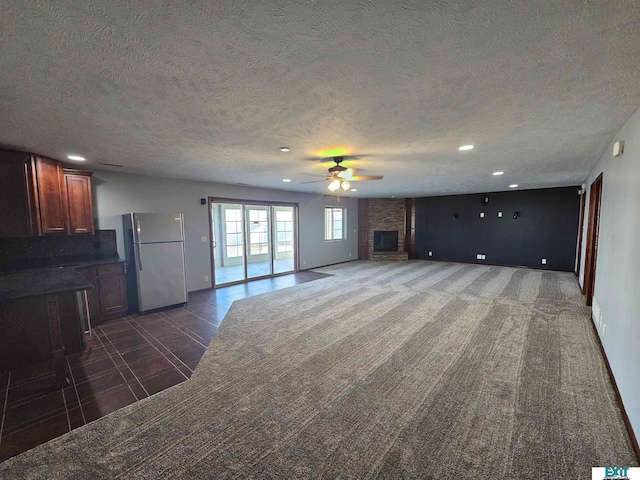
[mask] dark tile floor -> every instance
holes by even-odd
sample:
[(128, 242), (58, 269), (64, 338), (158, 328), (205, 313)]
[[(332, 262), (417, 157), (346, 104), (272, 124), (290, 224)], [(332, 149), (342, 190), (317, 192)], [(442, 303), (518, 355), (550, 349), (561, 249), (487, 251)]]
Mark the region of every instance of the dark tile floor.
[(211, 290), (191, 293), (187, 306), (145, 315), (133, 315), (106, 322), (95, 327), (93, 337), (85, 337), (85, 350), (67, 357), (67, 374), (71, 384), (64, 388), (43, 391), (35, 385), (47, 369), (45, 364), (19, 370), (0, 372), (0, 403), (2, 414), (0, 421), (0, 462), (153, 394), (187, 380), (195, 369), (233, 301), (322, 278), (329, 275), (309, 271)]

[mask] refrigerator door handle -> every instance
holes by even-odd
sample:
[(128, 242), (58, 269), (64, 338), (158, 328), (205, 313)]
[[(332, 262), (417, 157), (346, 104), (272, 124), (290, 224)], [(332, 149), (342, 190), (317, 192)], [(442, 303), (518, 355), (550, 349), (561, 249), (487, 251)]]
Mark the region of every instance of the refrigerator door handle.
[(134, 216), (135, 222), (134, 242), (139, 245), (140, 241), (140, 233), (141, 229), (140, 224), (140, 220)]
[(136, 248), (136, 260), (139, 271), (142, 271), (143, 269), (142, 261), (141, 256), (140, 248), (140, 244), (137, 243), (135, 244)]

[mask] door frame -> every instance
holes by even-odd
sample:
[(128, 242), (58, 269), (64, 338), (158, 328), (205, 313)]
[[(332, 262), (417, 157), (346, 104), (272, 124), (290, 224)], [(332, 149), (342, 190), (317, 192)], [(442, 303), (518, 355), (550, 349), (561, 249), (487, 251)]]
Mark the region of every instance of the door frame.
[(586, 191), (582, 191), (581, 196), (581, 202), (579, 223), (578, 234), (578, 242), (577, 257), (577, 261), (574, 273), (579, 278), (581, 270), (581, 266), (582, 252), (581, 254), (583, 238), (584, 219), (586, 199)]
[[(241, 204), (244, 213), (246, 205), (268, 206), (270, 211), (272, 206), (280, 206), (293, 207), (294, 213), (295, 232), (293, 236), (294, 242), (294, 270), (289, 272), (275, 273), (268, 275), (257, 277), (248, 278), (245, 272), (245, 279), (223, 284), (224, 287), (234, 285), (246, 283), (250, 281), (281, 276), (299, 272), (300, 271), (299, 258), (299, 203), (293, 202), (278, 202), (220, 197), (213, 197), (209, 196), (207, 201), (209, 225), (209, 239), (210, 263), (212, 287), (213, 289), (217, 288), (215, 281), (215, 260), (212, 243), (214, 233), (212, 230), (212, 212), (211, 205), (214, 203), (224, 203)], [(246, 244), (243, 249), (246, 258)], [(273, 258), (271, 258), (272, 268), (273, 272)], [(247, 267), (245, 257), (245, 270)], [(273, 245), (272, 252), (271, 257), (273, 257)]]
[(591, 185), (590, 189), (589, 208), (589, 213), (585, 264), (584, 289), (584, 293), (586, 297), (586, 305), (590, 306), (592, 305), (595, 286), (598, 243), (602, 195), (603, 174), (601, 173)]

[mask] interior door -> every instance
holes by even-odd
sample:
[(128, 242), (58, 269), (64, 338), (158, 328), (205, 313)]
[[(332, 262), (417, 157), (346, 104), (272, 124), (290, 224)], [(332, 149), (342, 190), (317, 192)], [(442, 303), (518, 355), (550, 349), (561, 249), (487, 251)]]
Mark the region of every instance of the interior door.
[(255, 278), (268, 276), (272, 274), (271, 263), (271, 234), (270, 207), (263, 205), (246, 205), (245, 210), (245, 228), (247, 243), (246, 255), (247, 269), (247, 278)]
[(592, 183), (590, 191), (589, 216), (585, 265), (584, 287), (586, 298), (586, 304), (590, 306), (592, 305), (595, 283), (599, 230), (602, 190), (602, 174)]
[(213, 268), (214, 286), (243, 281), (246, 279), (246, 265), (244, 257), (245, 252), (244, 215), (244, 208), (242, 204), (211, 202), (211, 248)]

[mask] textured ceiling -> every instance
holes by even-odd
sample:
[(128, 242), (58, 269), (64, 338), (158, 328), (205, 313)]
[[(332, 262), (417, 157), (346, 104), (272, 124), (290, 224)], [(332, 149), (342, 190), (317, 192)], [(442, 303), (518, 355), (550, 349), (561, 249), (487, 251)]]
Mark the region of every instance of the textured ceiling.
[[(385, 175), (382, 181), (358, 183), (356, 196), (416, 196), (505, 190), (511, 182), (527, 188), (581, 184), (619, 128), (640, 104), (640, 1), (348, 1), (322, 0), (179, 2), (103, 0), (17, 2), (0, 0), (0, 144), (64, 159), (71, 153), (85, 155), (88, 169), (112, 169), (100, 163), (123, 164), (121, 171), (327, 194), (326, 183), (301, 184), (322, 176), (329, 164), (308, 160), (328, 148), (343, 147), (350, 153), (367, 155), (350, 163), (363, 175)], [(472, 142), (476, 149), (459, 153), (457, 147)], [(502, 178), (490, 175), (496, 169), (506, 171)], [(286, 155), (277, 149), (284, 144), (292, 149)]]

